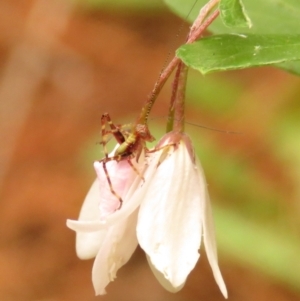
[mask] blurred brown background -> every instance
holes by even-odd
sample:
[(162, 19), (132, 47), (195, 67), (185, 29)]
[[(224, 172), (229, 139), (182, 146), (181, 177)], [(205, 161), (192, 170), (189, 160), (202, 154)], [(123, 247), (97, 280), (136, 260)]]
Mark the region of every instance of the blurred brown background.
[[(0, 176), (0, 301), (75, 301), (79, 300), (130, 301), (165, 301), (224, 300), (214, 281), (204, 253), (197, 266), (190, 276), (183, 290), (176, 294), (167, 293), (158, 284), (147, 265), (143, 251), (137, 250), (130, 262), (119, 271), (117, 280), (108, 287), (108, 295), (95, 298), (90, 277), (92, 261), (81, 261), (76, 257), (74, 247), (74, 233), (64, 225), (67, 218), (77, 218), (82, 201), (94, 178), (92, 161), (102, 156), (100, 147), (96, 144), (100, 127), (100, 117), (103, 112), (109, 112), (116, 123), (129, 122), (137, 115), (146, 97), (151, 90), (168, 55), (181, 41), (175, 37), (182, 21), (160, 5), (145, 9), (112, 9), (85, 5), (59, 0), (12, 0), (0, 2), (0, 135), (1, 139), (0, 158), (1, 165)], [(288, 226), (299, 239), (298, 179), (287, 167), (286, 162), (275, 154), (272, 142), (266, 142), (266, 137), (270, 137), (270, 128), (279, 108), (288, 103), (293, 112), (293, 100), (298, 94), (299, 79), (282, 71), (269, 68), (227, 73), (215, 79), (237, 82), (242, 91), (234, 95), (237, 99), (233, 111), (221, 109), (223, 116), (204, 106), (195, 112), (193, 103), (187, 107), (188, 120), (211, 127), (241, 131), (244, 135), (229, 135), (193, 128), (196, 141), (198, 136), (210, 137), (220, 154), (231, 154), (255, 168), (258, 182), (267, 183), (267, 189), (278, 190), (283, 197), (276, 201), (276, 219), (283, 210), (288, 221)], [(228, 287), (230, 301), (260, 300), (289, 301), (300, 300), (299, 287), (266, 273), (223, 250), (222, 243), (219, 251), (221, 269)], [(232, 203), (226, 201), (228, 195), (214, 181), (214, 176), (219, 170), (207, 171), (212, 195), (222, 204), (229, 207), (237, 201), (249, 209), (241, 194), (232, 196)], [(169, 92), (165, 88), (154, 110), (153, 117), (166, 116)], [(163, 118), (150, 124), (163, 123)], [(226, 168), (220, 165), (220, 172)], [(223, 231), (217, 225), (217, 232)], [(252, 245), (254, 250), (260, 245)]]

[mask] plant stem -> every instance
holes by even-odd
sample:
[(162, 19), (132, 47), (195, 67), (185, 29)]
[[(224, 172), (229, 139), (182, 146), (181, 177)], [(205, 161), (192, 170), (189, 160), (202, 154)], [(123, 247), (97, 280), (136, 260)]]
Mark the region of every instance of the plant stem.
[(173, 130), (174, 119), (175, 107), (174, 105), (177, 97), (177, 93), (180, 76), (182, 63), (180, 62), (177, 67), (176, 73), (172, 84), (172, 91), (170, 103), (169, 107), (168, 118), (167, 123), (166, 132), (169, 132)]
[[(136, 122), (138, 124), (146, 124), (151, 110), (156, 100), (158, 95), (163, 87), (165, 83), (173, 71), (180, 62), (180, 59), (175, 56), (164, 70), (163, 70), (152, 91), (148, 97), (142, 109), (141, 113)], [(201, 18), (202, 22), (211, 9), (211, 5), (212, 4), (216, 5), (217, 1), (215, 0), (211, 0), (208, 4), (202, 8), (196, 20), (192, 26), (186, 44), (190, 44), (197, 40), (212, 22), (218, 17), (219, 13), (218, 9), (213, 12), (200, 26), (195, 26), (196, 21), (198, 25)], [(208, 5), (210, 9), (205, 9)]]
[(180, 62), (178, 66), (179, 74), (175, 104), (175, 112), (174, 125), (173, 130), (179, 132), (183, 132), (184, 130), (184, 123), (185, 103), (185, 96), (187, 77), (188, 67), (182, 62)]
[(202, 8), (201, 9), (199, 15), (198, 15), (193, 24), (191, 27), (190, 31), (189, 36), (191, 36), (193, 32), (199, 28), (212, 9), (218, 4), (220, 0), (211, 0)]

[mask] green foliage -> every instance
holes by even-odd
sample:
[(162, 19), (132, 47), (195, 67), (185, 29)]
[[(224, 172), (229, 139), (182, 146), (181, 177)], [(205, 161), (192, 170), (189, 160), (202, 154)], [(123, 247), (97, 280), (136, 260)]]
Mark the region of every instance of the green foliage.
[(251, 28), (252, 24), (252, 23), (246, 12), (244, 7), (241, 1), (239, 0), (221, 0), (219, 5), (220, 13), (223, 23), (228, 27), (247, 27)]
[[(253, 25), (250, 29), (244, 28), (235, 28), (234, 32), (246, 33), (273, 34), (300, 34), (299, 20), (300, 10), (300, 1), (296, 0), (263, 0), (265, 1), (257, 0), (243, 0), (244, 5), (251, 20)], [(167, 5), (177, 14), (182, 18), (186, 18), (195, 0), (164, 0)], [(232, 29), (225, 26), (221, 19), (217, 19), (210, 27), (210, 30), (214, 33), (232, 33)], [(207, 2), (207, 0), (198, 0), (192, 12), (188, 17), (188, 19), (191, 23), (196, 17), (199, 12), (200, 8), (204, 6)]]
[(295, 289), (300, 289), (299, 274), (300, 266), (298, 258), (300, 251), (300, 244), (297, 236), (287, 232), (283, 232), (281, 228), (277, 227), (262, 227), (256, 223), (250, 221), (231, 210), (216, 206), (214, 209), (214, 214), (216, 218), (216, 223), (218, 235), (217, 238), (219, 247), (228, 255), (234, 254), (235, 258), (238, 259), (245, 264), (253, 266), (276, 279), (290, 285)]
[(230, 35), (216, 35), (206, 38), (201, 39), (195, 43), (181, 46), (177, 51), (177, 56), (188, 66), (200, 71), (203, 75), (204, 74), (214, 71), (222, 71), (247, 68), (251, 67), (269, 65), (282, 62), (296, 60), (300, 60), (300, 35), (262, 35), (242, 34)]
[[(244, 5), (251, 20), (253, 25), (251, 28), (241, 28), (238, 21), (235, 28), (226, 26), (221, 18), (217, 19), (209, 28), (214, 34), (236, 33), (249, 34), (249, 33), (263, 35), (267, 34), (286, 35), (293, 35), (300, 34), (299, 20), (300, 10), (300, 1), (296, 0), (263, 0), (243, 0)], [(194, 2), (194, 0), (165, 0), (166, 3), (172, 10), (183, 18), (187, 17), (188, 13)], [(288, 63), (283, 63), (278, 66), (294, 73), (300, 75), (300, 61), (288, 61)], [(208, 2), (205, 0), (198, 0), (192, 12), (188, 18), (191, 23), (194, 20), (202, 6)], [(232, 13), (238, 10), (231, 9)], [(238, 17), (231, 17), (240, 19), (241, 15)], [(198, 53), (200, 57), (202, 54)], [(229, 19), (228, 15), (226, 19)]]
[(105, 9), (125, 12), (122, 10), (126, 9), (130, 9), (131, 13), (134, 10), (148, 10), (159, 9), (163, 7), (161, 0), (142, 1), (138, 0), (117, 0), (113, 1), (109, 0), (72, 0), (77, 2), (82, 6), (91, 9)]
[(242, 83), (237, 81), (232, 81), (223, 77), (216, 73), (210, 76), (204, 77), (192, 68), (189, 72), (186, 95), (188, 100), (188, 107), (190, 108), (195, 106), (195, 110), (199, 105), (201, 99), (201, 109), (211, 113), (220, 116), (224, 115), (224, 113), (230, 114), (230, 112), (234, 109), (236, 101), (241, 94), (242, 90)]

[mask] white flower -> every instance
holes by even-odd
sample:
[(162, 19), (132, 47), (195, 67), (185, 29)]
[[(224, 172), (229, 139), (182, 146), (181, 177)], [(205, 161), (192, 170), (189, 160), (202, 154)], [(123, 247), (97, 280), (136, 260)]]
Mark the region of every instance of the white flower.
[[(184, 285), (187, 277), (198, 261), (202, 234), (208, 259), (216, 281), (225, 298), (227, 298), (227, 291), (218, 265), (214, 229), (207, 186), (201, 165), (194, 157), (193, 149), (190, 140), (185, 134), (170, 133), (165, 135), (157, 146), (160, 150), (153, 151), (148, 160), (148, 167), (143, 174), (145, 181), (132, 170), (128, 169), (131, 179), (125, 190), (121, 193), (124, 203), (121, 209), (103, 217), (97, 210), (101, 196), (96, 184), (94, 183), (86, 198), (80, 214), (79, 221), (68, 220), (67, 225), (77, 232), (77, 253), (82, 258), (87, 258), (96, 255), (93, 271), (93, 282), (97, 295), (105, 292), (105, 287), (115, 276), (117, 269), (127, 262), (139, 243), (146, 253), (151, 268), (159, 282), (168, 290), (172, 292), (178, 292)], [(88, 256), (82, 256), (83, 248)], [(122, 164), (129, 164), (127, 162), (120, 162), (115, 165)], [(108, 173), (113, 173), (113, 167)]]
[[(138, 244), (135, 231), (137, 216), (137, 211), (130, 215), (127, 219), (121, 219), (110, 227), (103, 227), (98, 231), (91, 231), (85, 232), (77, 231), (76, 240), (76, 251), (79, 258), (84, 259), (89, 259), (96, 256), (92, 272), (92, 278), (96, 294), (105, 294), (105, 288), (110, 281), (114, 280), (117, 270), (128, 261), (136, 248)], [(97, 175), (97, 179), (95, 180), (86, 197), (80, 212), (79, 219), (83, 224), (93, 220), (105, 222), (105, 218), (117, 210), (120, 205), (119, 199), (111, 193), (108, 182), (101, 163), (95, 161), (94, 165)], [(135, 187), (133, 184), (137, 185), (142, 179), (132, 168), (126, 161), (117, 162), (111, 161), (106, 164), (113, 189), (123, 198), (129, 190), (130, 186)], [(139, 172), (144, 165), (142, 157), (140, 162), (134, 165)], [(77, 229), (75, 224), (75, 231)]]

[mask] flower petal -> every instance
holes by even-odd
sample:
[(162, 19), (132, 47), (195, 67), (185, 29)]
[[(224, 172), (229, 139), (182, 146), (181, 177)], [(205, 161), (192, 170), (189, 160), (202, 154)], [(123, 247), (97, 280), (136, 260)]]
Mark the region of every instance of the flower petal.
[[(94, 232), (105, 229), (117, 223), (126, 218), (135, 211), (142, 201), (145, 195), (146, 191), (145, 187), (148, 185), (148, 181), (144, 182), (139, 175), (136, 175), (128, 190), (123, 198), (124, 202), (121, 209), (116, 211), (112, 214), (100, 218), (100, 214), (88, 220), (86, 219), (77, 221), (68, 219), (67, 222), (67, 226), (71, 229), (75, 231), (88, 232)], [(148, 167), (145, 165), (143, 170), (140, 171), (141, 175), (144, 174), (144, 170)], [(97, 191), (94, 191), (94, 187), (93, 190), (93, 195), (95, 195), (94, 199), (98, 198), (96, 196)], [(93, 188), (95, 183), (92, 186)], [(152, 166), (152, 170), (154, 170)], [(100, 194), (100, 190), (98, 193)], [(97, 211), (96, 209), (93, 210)]]
[(185, 281), (181, 286), (174, 288), (170, 281), (165, 278), (164, 274), (157, 270), (154, 265), (153, 265), (149, 256), (147, 254), (146, 256), (147, 260), (150, 267), (152, 271), (156, 278), (163, 287), (163, 288), (172, 293), (175, 293), (181, 290), (183, 287), (185, 283)]
[(100, 220), (90, 221), (84, 221), (72, 220), (68, 219), (66, 223), (67, 227), (77, 232), (86, 232), (84, 233), (91, 232), (96, 232), (105, 229), (107, 229), (109, 225), (108, 225), (104, 222), (98, 221)]
[(97, 255), (93, 266), (92, 275), (92, 279), (96, 295), (105, 294), (105, 288), (109, 283), (115, 279), (118, 269), (128, 262), (138, 244), (136, 234), (137, 211), (128, 217), (130, 218), (124, 220), (109, 228), (104, 241)]
[[(94, 166), (99, 182), (99, 188), (101, 192), (101, 198), (99, 198), (99, 207), (101, 214), (101, 219), (103, 219), (110, 214), (114, 213), (116, 210), (120, 208), (120, 201), (119, 197), (124, 198), (128, 190), (132, 184), (136, 177), (140, 177), (138, 174), (126, 160), (118, 161), (113, 160), (106, 163), (106, 168), (109, 175), (106, 175), (103, 167), (103, 163), (98, 161), (94, 162)], [(143, 165), (140, 160), (140, 163), (135, 165), (136, 170), (140, 170)], [(113, 189), (117, 195), (112, 193), (110, 187), (108, 180), (110, 181)]]
[[(76, 250), (77, 256), (81, 259), (89, 259), (95, 257), (99, 249), (105, 235), (106, 230), (101, 230), (101, 231), (85, 233), (83, 232), (79, 232), (78, 229), (73, 229), (77, 232), (76, 235)], [(98, 202), (100, 194), (99, 183), (97, 178), (92, 185), (85, 199), (81, 209), (79, 217), (79, 221), (85, 221), (99, 219), (100, 217), (100, 213), (98, 209)]]
[[(143, 182), (140, 177), (141, 176), (136, 176), (130, 187), (127, 192), (124, 198), (124, 203), (122, 206), (121, 210), (118, 210), (111, 214), (100, 220), (100, 218), (91, 219), (87, 221), (67, 220), (67, 226), (71, 229), (76, 231), (89, 232), (93, 232), (105, 229), (117, 223), (126, 218), (135, 211), (142, 201), (145, 195), (146, 191), (145, 187), (148, 187), (148, 181)], [(153, 166), (149, 169), (151, 174), (155, 171)], [(141, 172), (142, 175), (144, 172)]]
[[(96, 172), (98, 180), (99, 186), (98, 188), (101, 193), (100, 197), (98, 200), (98, 205), (97, 207), (100, 212), (100, 216), (106, 216), (114, 212), (118, 209), (120, 205), (120, 201), (116, 195), (112, 194), (109, 186), (107, 177), (105, 174), (103, 167), (103, 163), (96, 161), (94, 164), (94, 168)], [(110, 182), (112, 180), (113, 189), (118, 192), (119, 195), (123, 195), (124, 185), (119, 185), (126, 181), (117, 181), (114, 176), (116, 170), (119, 166), (122, 175), (122, 169), (124, 172), (123, 164), (118, 166), (116, 162), (117, 161), (109, 161), (106, 165), (109, 175)], [(127, 173), (129, 171), (126, 169)]]
[[(148, 179), (148, 185), (144, 200), (141, 204), (137, 228), (137, 234), (139, 242), (141, 246), (149, 256), (152, 263), (156, 269), (162, 273), (175, 289), (180, 289), (183, 285), (190, 271), (194, 268), (199, 257), (198, 249), (200, 248), (201, 240), (201, 209), (200, 198), (204, 196), (204, 188), (199, 185), (194, 164), (192, 162), (188, 152), (184, 143), (181, 141), (177, 149), (160, 164), (152, 178)], [(159, 162), (161, 153), (160, 152), (153, 154)]]
[[(227, 298), (228, 296), (227, 289), (220, 271), (218, 263), (217, 252), (215, 233), (211, 206), (208, 192), (206, 182), (204, 182), (205, 187), (205, 198), (203, 199), (202, 206), (203, 206), (202, 211), (203, 229), (204, 243), (208, 260), (212, 269), (214, 277), (224, 297)], [(201, 164), (197, 159), (197, 165), (198, 171), (199, 181), (205, 181), (204, 173)]]
[(113, 185), (113, 189), (119, 193), (124, 202), (121, 210), (116, 210), (120, 204), (118, 199), (111, 193), (106, 176), (104, 172), (102, 164), (99, 162), (95, 162), (94, 165), (98, 178), (93, 184), (85, 200), (81, 210), (82, 212), (78, 221), (72, 220), (67, 220), (67, 226), (74, 231), (87, 233), (92, 232), (97, 232), (101, 230), (104, 230), (125, 218), (126, 218), (139, 206), (143, 196), (143, 190), (134, 199), (133, 196), (142, 184), (142, 176), (146, 167), (144, 163), (144, 154), (142, 153), (138, 163), (132, 160), (135, 170), (131, 167), (127, 161), (123, 161), (119, 162), (115, 161), (111, 161), (107, 163), (107, 167), (110, 179)]

